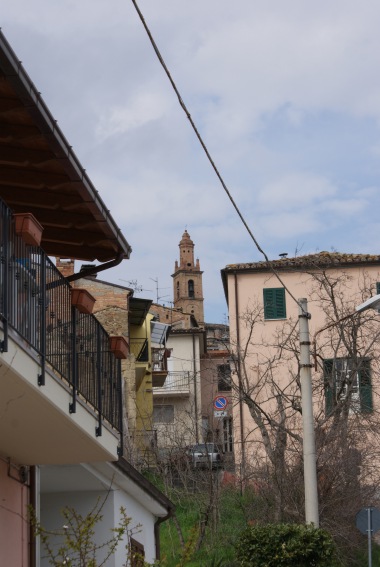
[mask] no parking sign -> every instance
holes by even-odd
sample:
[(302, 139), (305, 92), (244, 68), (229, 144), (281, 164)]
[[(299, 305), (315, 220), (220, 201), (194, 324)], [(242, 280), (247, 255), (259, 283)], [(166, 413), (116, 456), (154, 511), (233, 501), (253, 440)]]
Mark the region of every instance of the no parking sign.
[(228, 404), (228, 401), (226, 397), (224, 396), (216, 396), (218, 397), (214, 398), (213, 405), (215, 410), (220, 411), (224, 411), (226, 408)]

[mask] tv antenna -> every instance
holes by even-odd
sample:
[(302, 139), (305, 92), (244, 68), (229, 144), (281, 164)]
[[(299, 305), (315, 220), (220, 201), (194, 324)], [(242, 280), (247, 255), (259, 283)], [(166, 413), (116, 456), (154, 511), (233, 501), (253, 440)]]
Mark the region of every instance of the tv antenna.
[(159, 288), (158, 283), (158, 279), (157, 277), (155, 278), (148, 278), (151, 279), (156, 285), (156, 299), (157, 297), (156, 303), (158, 304), (160, 300), (166, 297), (167, 297), (171, 296), (168, 294), (160, 296), (159, 293), (160, 290), (170, 289), (169, 287), (161, 288)]
[(127, 280), (119, 278), (119, 280), (124, 282), (128, 284), (128, 288), (129, 286), (134, 292), (139, 293), (143, 291), (154, 291), (152, 290), (144, 289), (138, 282), (137, 280)]

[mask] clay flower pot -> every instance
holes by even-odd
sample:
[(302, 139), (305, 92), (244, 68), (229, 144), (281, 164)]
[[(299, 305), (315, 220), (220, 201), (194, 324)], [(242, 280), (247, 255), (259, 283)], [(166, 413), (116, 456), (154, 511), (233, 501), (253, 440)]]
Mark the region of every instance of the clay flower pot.
[(96, 300), (86, 289), (78, 288), (71, 288), (71, 304), (77, 308), (81, 313), (91, 314)]
[(126, 359), (129, 353), (129, 345), (125, 337), (121, 336), (110, 336), (110, 349), (113, 353), (116, 358), (122, 359)]
[(17, 235), (21, 236), (25, 243), (29, 245), (36, 246), (40, 245), (42, 236), (43, 228), (34, 216), (30, 213), (18, 213), (13, 215), (15, 222), (15, 230)]

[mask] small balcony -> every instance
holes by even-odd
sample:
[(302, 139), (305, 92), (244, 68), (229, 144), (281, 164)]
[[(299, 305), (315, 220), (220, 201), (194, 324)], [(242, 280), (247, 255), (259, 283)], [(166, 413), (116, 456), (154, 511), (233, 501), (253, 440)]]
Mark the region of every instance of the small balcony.
[(153, 393), (154, 397), (188, 397), (190, 394), (190, 380), (191, 372), (168, 372), (164, 385), (161, 387), (153, 387)]
[(111, 351), (109, 336), (93, 315), (80, 312), (71, 302), (71, 287), (40, 247), (28, 244), (16, 234), (11, 210), (0, 200), (0, 340), (1, 359), (0, 374), (0, 452), (23, 464), (54, 464), (115, 459), (121, 448), (122, 414), (121, 363)]
[(156, 348), (152, 347), (152, 381), (153, 387), (163, 387), (165, 383), (166, 378), (168, 374), (167, 364), (167, 360), (170, 354), (170, 351), (164, 347), (162, 348)]

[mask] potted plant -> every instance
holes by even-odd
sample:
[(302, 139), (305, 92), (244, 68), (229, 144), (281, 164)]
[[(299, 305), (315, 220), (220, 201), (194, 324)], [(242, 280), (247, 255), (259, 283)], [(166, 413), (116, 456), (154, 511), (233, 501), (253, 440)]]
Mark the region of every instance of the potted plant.
[(126, 359), (129, 353), (129, 345), (125, 337), (121, 336), (111, 336), (110, 339), (110, 347), (111, 353), (112, 351), (116, 358), (125, 359)]
[(77, 308), (80, 313), (91, 314), (96, 300), (86, 289), (80, 288), (71, 288), (71, 304)]
[(40, 245), (42, 236), (43, 228), (41, 225), (33, 215), (32, 213), (18, 213), (13, 215), (15, 223), (15, 230), (17, 235), (21, 236), (25, 243), (29, 245), (36, 246)]

